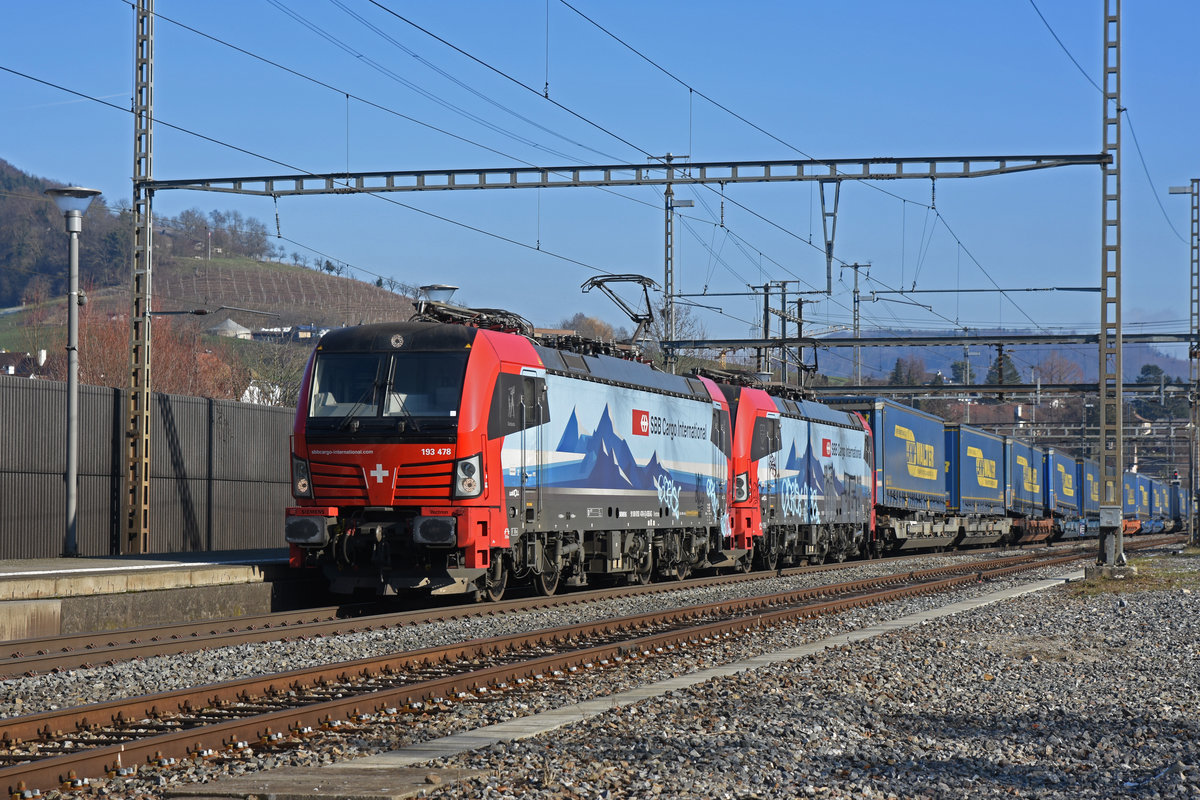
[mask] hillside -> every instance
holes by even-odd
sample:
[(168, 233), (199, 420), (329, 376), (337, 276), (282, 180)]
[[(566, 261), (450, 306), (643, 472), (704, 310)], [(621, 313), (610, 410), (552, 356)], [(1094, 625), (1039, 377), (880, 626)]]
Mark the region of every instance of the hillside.
[[(175, 217), (155, 216), (155, 255), (152, 309), (162, 311), (228, 306), (273, 312), (279, 319), (243, 314), (234, 318), (245, 326), (308, 324), (334, 326), (407, 318), (413, 309), (408, 299), (373, 285), (334, 274), (312, 270), (282, 263), (283, 253), (260, 221), (233, 212), (188, 210)], [(50, 312), (66, 293), (66, 243), (61, 215), (43, 192), (58, 182), (31, 175), (0, 159), (0, 310), (28, 306), (49, 325), (62, 318)], [(106, 314), (127, 316), (132, 225), (128, 210), (111, 208), (99, 197), (89, 208), (80, 242), (80, 285)], [(19, 347), (0, 331), (0, 346)], [(198, 258), (202, 250), (223, 256), (215, 259)], [(22, 314), (4, 315), (7, 328)]]
[(156, 268), (153, 281), (155, 309), (160, 311), (204, 308), (213, 311), (222, 306), (270, 312), (280, 315), (277, 319), (234, 312), (220, 312), (251, 328), (271, 326), (306, 324), (330, 327), (409, 319), (414, 307), (409, 299), (373, 285), (349, 278), (331, 275), (300, 267), (272, 262), (255, 262), (239, 259), (223, 259), (208, 261), (176, 259), (174, 263)]

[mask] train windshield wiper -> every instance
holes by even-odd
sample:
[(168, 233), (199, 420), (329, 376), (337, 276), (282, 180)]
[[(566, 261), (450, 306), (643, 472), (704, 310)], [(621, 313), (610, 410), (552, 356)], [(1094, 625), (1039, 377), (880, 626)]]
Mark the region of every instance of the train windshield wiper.
[(371, 385), (366, 388), (363, 394), (355, 404), (342, 418), (337, 426), (337, 430), (344, 430), (352, 425), (357, 426), (357, 422), (356, 417), (358, 413), (366, 404), (371, 399), (375, 396), (375, 391), (382, 386), (381, 382), (375, 380)]
[(414, 432), (420, 432), (421, 428), (417, 421), (416, 417), (408, 410), (405, 400), (404, 394), (398, 392), (392, 387), (389, 391), (389, 404), (394, 401), (404, 420), (404, 425), (411, 425)]

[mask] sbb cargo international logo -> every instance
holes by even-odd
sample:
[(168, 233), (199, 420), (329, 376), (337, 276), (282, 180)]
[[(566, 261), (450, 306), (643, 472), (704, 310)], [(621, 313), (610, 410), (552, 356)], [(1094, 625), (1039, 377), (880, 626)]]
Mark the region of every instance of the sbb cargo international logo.
[(650, 432), (650, 416), (648, 411), (634, 409), (632, 413), (632, 430), (634, 435), (644, 436), (648, 436)]
[(823, 457), (832, 457), (832, 443), (831, 439), (822, 439), (822, 453)]

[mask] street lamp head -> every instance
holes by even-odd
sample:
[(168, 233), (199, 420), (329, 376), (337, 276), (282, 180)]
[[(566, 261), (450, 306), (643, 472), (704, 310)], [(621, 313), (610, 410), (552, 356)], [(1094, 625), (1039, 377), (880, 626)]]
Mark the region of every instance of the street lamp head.
[(75, 186), (70, 187), (54, 188), (45, 190), (45, 194), (53, 199), (61, 212), (65, 215), (73, 211), (84, 213), (95, 196), (102, 193), (98, 190)]

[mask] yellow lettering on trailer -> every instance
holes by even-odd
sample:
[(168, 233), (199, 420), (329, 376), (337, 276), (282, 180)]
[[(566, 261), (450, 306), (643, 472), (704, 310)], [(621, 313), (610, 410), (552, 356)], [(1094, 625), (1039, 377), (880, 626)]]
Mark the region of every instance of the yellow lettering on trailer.
[(936, 467), (935, 452), (934, 446), (909, 440), (906, 444), (906, 455), (908, 471), (911, 476), (926, 480), (938, 480), (938, 474)]
[(968, 447), (966, 451), (967, 458), (975, 458), (977, 482), (980, 487), (994, 489), (998, 487), (998, 481), (996, 475), (996, 460), (986, 459), (981, 449), (976, 447)]
[(994, 489), (998, 487), (996, 460), (980, 458), (976, 460), (977, 482), (981, 487)]
[[(1040, 492), (1041, 490), (1039, 478), (1037, 470), (1033, 469), (1026, 463), (1022, 466), (1023, 474), (1023, 487), (1028, 492)], [(1019, 463), (1022, 460), (1018, 458)]]

